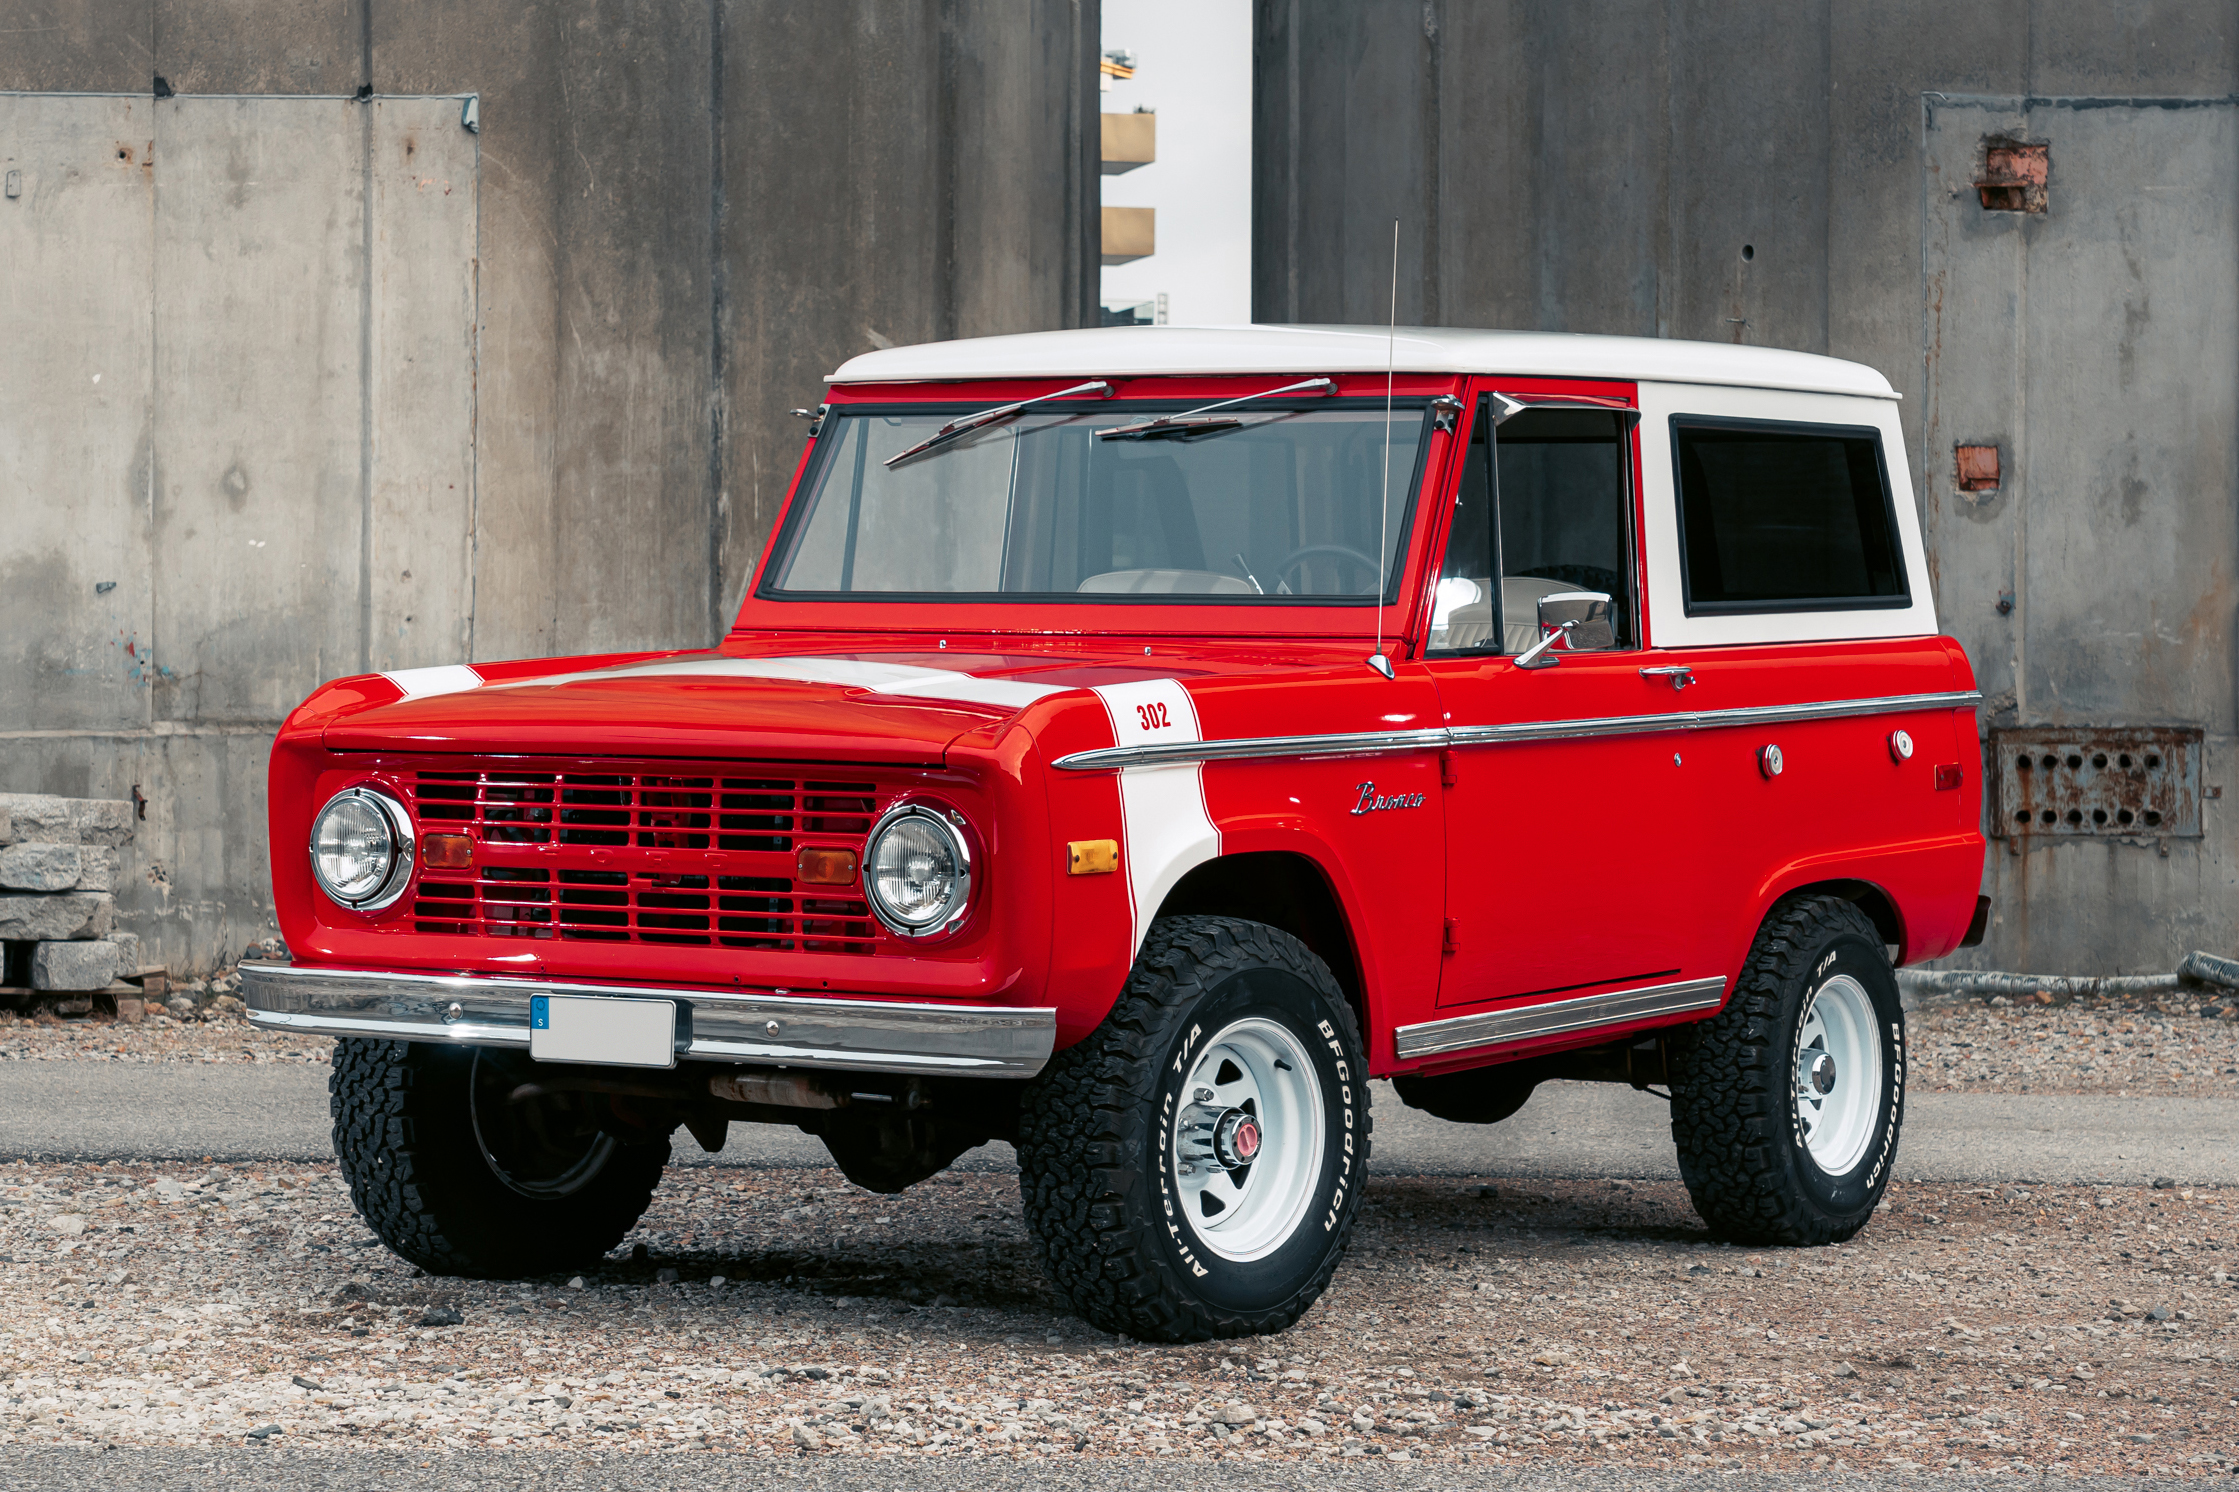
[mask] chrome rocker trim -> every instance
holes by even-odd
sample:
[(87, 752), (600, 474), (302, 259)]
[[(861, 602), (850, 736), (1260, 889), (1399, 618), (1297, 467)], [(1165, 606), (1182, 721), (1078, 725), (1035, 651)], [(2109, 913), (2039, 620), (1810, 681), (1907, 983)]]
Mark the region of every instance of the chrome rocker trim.
[(1723, 977), (1669, 983), (1461, 1016), (1403, 1027), (1395, 1032), (1395, 1053), (1403, 1061), (1504, 1042), (1561, 1034), (1648, 1017), (1711, 1009), (1722, 1003), (1727, 983)]
[(1060, 756), (1052, 766), (1067, 771), (1117, 770), (1131, 767), (1253, 759), (1331, 759), (1529, 741), (1562, 740), (1785, 723), (1929, 709), (1971, 707), (1981, 703), (1980, 691), (1969, 690), (1792, 704), (1399, 731), (1247, 738), (1093, 749)]
[(996, 1007), (815, 998), (677, 988), (581, 984), (479, 976), (447, 976), (245, 962), (239, 966), (242, 996), (258, 1026), (319, 1034), (527, 1048), (530, 1041), (530, 999), (541, 993), (677, 1001), (680, 1057), (834, 1070), (1029, 1078), (1041, 1071), (1055, 1049), (1055, 1008)]

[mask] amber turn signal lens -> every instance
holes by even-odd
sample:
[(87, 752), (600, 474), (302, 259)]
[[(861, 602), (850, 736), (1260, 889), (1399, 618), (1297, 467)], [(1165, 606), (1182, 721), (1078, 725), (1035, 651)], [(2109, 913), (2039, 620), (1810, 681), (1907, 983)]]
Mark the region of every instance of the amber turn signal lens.
[(857, 878), (858, 864), (856, 852), (850, 849), (810, 847), (801, 849), (798, 854), (796, 879), (803, 883), (819, 885), (852, 885)]
[(1077, 875), (1107, 874), (1115, 872), (1117, 866), (1118, 848), (1116, 840), (1071, 841), (1068, 845), (1068, 874)]
[(463, 869), (473, 864), (473, 842), (470, 836), (461, 834), (432, 834), (421, 837), (420, 846), (420, 858), (424, 867), (435, 869)]

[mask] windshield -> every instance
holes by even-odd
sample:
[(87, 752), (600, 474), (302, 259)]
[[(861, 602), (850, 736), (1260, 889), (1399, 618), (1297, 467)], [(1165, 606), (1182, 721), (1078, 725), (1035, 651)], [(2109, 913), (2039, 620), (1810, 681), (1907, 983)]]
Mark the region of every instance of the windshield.
[(1237, 406), (1208, 429), (1151, 438), (1098, 438), (1098, 433), (1193, 407), (1188, 403), (1098, 403), (1040, 408), (979, 429), (889, 467), (883, 463), (932, 436), (961, 411), (859, 406), (831, 412), (765, 592), (785, 596), (959, 597), (1097, 600), (1176, 598), (1242, 603), (1370, 604), (1380, 591), (1394, 594), (1427, 416), (1420, 399), (1394, 410), (1389, 430), (1389, 521), (1379, 515), (1386, 456), (1384, 404), (1314, 402), (1303, 408)]

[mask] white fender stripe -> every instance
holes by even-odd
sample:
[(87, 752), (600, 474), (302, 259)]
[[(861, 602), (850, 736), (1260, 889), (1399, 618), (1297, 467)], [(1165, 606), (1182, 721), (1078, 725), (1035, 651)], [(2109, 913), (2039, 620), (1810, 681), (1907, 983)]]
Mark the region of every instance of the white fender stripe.
[(481, 686), (484, 680), (472, 666), (460, 664), (435, 666), (383, 672), (382, 676), (397, 686), (406, 700), (435, 696), (471, 690)]
[[(1205, 801), (1202, 764), (1186, 764), (1126, 768), (1117, 776), (1123, 815), (1122, 867), (1128, 878), (1133, 920), (1130, 959), (1139, 949), (1157, 909), (1187, 871), (1219, 855), (1221, 842)], [(1097, 687), (1093, 691), (1103, 701), (1119, 747), (1202, 740), (1200, 725), (1187, 692), (1177, 679), (1163, 679)]]

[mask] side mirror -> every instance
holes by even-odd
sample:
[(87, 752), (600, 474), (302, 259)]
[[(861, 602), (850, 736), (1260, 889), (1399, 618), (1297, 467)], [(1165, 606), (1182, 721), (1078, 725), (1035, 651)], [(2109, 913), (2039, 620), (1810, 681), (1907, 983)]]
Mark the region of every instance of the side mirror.
[(1564, 651), (1600, 651), (1617, 647), (1613, 599), (1607, 593), (1576, 591), (1544, 596), (1537, 601), (1537, 620), (1543, 634), (1539, 642), (1516, 659), (1516, 667), (1530, 669), (1555, 666), (1560, 660), (1554, 650), (1559, 641)]

